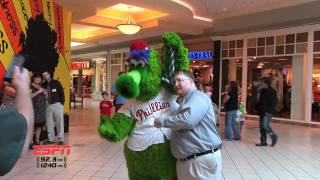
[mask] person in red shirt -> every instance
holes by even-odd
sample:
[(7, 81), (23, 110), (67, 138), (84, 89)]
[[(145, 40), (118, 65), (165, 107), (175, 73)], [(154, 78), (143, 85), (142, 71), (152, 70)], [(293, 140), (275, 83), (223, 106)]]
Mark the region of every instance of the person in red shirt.
[(102, 92), (102, 95), (103, 99), (100, 103), (100, 115), (108, 116), (108, 118), (111, 114), (112, 106), (112, 102), (108, 97), (108, 93), (106, 92)]

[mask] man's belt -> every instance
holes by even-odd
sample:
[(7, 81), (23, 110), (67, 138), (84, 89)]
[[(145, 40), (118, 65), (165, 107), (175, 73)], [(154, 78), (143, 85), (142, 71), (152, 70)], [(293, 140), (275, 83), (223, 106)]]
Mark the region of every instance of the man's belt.
[(194, 158), (204, 155), (211, 153), (213, 153), (219, 150), (221, 148), (215, 148), (217, 149), (213, 149), (199, 153), (198, 153), (188, 156), (185, 158), (179, 159), (182, 161), (186, 161), (191, 159)]

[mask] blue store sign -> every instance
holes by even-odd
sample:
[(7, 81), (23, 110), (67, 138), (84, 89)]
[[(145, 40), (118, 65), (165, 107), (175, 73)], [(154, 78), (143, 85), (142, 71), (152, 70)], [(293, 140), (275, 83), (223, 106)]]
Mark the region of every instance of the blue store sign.
[(213, 52), (211, 51), (193, 51), (188, 53), (190, 54), (188, 56), (190, 61), (191, 60), (202, 60), (211, 61), (213, 58)]

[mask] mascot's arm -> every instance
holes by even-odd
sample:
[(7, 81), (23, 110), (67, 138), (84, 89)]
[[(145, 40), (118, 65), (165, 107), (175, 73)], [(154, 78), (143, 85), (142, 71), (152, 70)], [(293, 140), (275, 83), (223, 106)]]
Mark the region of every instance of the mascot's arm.
[(112, 142), (117, 142), (122, 140), (130, 134), (133, 129), (135, 124), (135, 120), (121, 113), (117, 113), (112, 117), (101, 116), (100, 119), (101, 121), (98, 129), (100, 136)]

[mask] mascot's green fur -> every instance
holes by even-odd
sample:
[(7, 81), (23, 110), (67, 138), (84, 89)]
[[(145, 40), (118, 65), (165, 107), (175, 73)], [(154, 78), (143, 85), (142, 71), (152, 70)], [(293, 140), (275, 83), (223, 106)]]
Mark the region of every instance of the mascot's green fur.
[[(124, 150), (130, 180), (150, 180), (161, 179), (172, 180), (176, 175), (176, 161), (173, 157), (170, 150), (170, 145), (166, 132), (170, 132), (170, 130), (160, 130), (152, 126), (155, 118), (160, 116), (164, 113), (170, 113), (177, 105), (175, 101), (176, 97), (173, 91), (172, 80), (174, 71), (179, 70), (189, 70), (188, 52), (178, 35), (174, 33), (165, 33), (163, 37), (164, 48), (163, 55), (164, 58), (161, 66), (157, 50), (149, 49), (147, 44), (142, 40), (134, 42), (130, 49), (129, 72), (118, 77), (116, 84), (117, 92), (123, 96), (129, 98), (133, 105), (127, 104), (117, 113), (112, 117), (101, 116), (101, 122), (98, 129), (100, 136), (112, 142), (118, 142), (128, 137)], [(157, 137), (150, 138), (152, 135)]]

